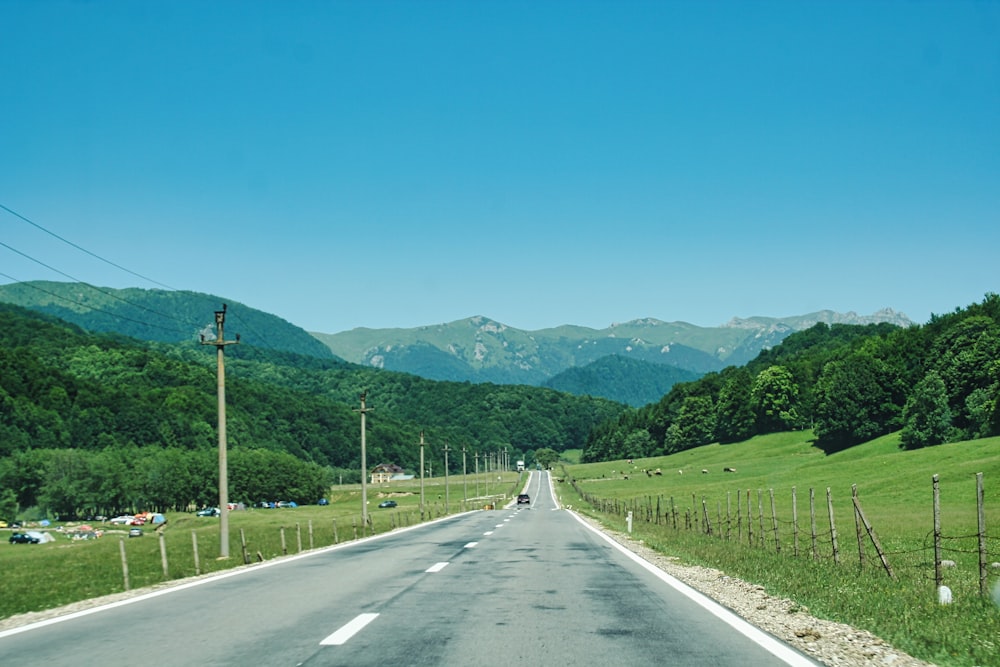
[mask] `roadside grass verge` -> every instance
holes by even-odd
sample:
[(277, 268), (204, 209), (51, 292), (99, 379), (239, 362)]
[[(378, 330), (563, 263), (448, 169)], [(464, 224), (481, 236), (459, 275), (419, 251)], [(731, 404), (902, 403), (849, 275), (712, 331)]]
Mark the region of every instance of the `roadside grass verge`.
[[(763, 437), (734, 445), (711, 445), (666, 457), (563, 467), (563, 483), (556, 486), (564, 502), (625, 533), (627, 510), (633, 511), (633, 538), (687, 563), (719, 569), (727, 574), (763, 586), (769, 594), (793, 600), (817, 616), (865, 629), (918, 658), (947, 666), (1000, 666), (1000, 605), (979, 593), (976, 487), (975, 473), (984, 475), (988, 561), (1000, 561), (1000, 438), (957, 443), (910, 452), (898, 449), (898, 436), (890, 436), (829, 456), (812, 446), (810, 433), (796, 432)], [(939, 475), (943, 556), (957, 564), (943, 570), (943, 583), (953, 591), (954, 604), (938, 605), (934, 576), (932, 475)], [(858, 541), (851, 486), (857, 484), (859, 501), (882, 546), (895, 577), (889, 578), (866, 534)], [(834, 562), (826, 494), (830, 488), (839, 545), (839, 564)], [(817, 519), (817, 557), (813, 558), (808, 490), (814, 490)], [(795, 552), (792, 492), (795, 487), (798, 519), (798, 556)], [(770, 492), (774, 489), (778, 536), (773, 533)], [(995, 591), (1000, 573), (992, 568), (987, 583)], [(753, 527), (753, 538), (747, 536), (747, 523)], [(751, 516), (746, 515), (749, 489)], [(737, 525), (737, 495), (741, 517)], [(713, 532), (707, 534), (706, 516)]]
[[(370, 526), (366, 531), (361, 516), (361, 484), (334, 487), (329, 494), (330, 505), (274, 509), (253, 508), (229, 513), (229, 558), (220, 559), (219, 518), (197, 516), (193, 513), (166, 513), (167, 523), (158, 530), (143, 525), (144, 536), (128, 539), (128, 526), (94, 525), (106, 530), (97, 540), (71, 540), (55, 528), (70, 530), (74, 524), (57, 524), (49, 529), (57, 541), (35, 545), (9, 544), (10, 530), (0, 530), (0, 570), (4, 578), (3, 594), (0, 598), (0, 619), (27, 612), (45, 610), (126, 590), (121, 555), (124, 544), (131, 590), (202, 574), (209, 574), (244, 565), (242, 537), (246, 538), (248, 559), (252, 564), (421, 523), (419, 479), (367, 486)], [(486, 480), (485, 475), (475, 476), (451, 475), (446, 491), (444, 478), (427, 478), (424, 485), (424, 521), (504, 502), (520, 490), (524, 478), (516, 472), (505, 472)], [(396, 508), (377, 508), (379, 502), (390, 498), (398, 503)], [(159, 536), (162, 532), (168, 569), (165, 576)], [(194, 542), (196, 538), (198, 551), (196, 568)]]

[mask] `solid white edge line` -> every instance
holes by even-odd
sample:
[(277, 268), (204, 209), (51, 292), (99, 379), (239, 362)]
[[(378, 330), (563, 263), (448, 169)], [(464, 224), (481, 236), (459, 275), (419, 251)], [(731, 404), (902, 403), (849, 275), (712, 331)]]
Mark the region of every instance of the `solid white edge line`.
[(474, 548), (479, 543), (474, 541), (468, 543), (464, 545), (464, 548)]
[(489, 536), (493, 534), (493, 531), (487, 531), (482, 534), (485, 536)]
[(364, 613), (359, 615), (320, 642), (320, 645), (341, 645), (345, 643), (368, 624), (378, 617), (379, 613)]
[(424, 572), (431, 573), (435, 573), (440, 571), (444, 569), (450, 562), (438, 562), (430, 567)]
[(241, 566), (213, 575), (206, 575), (202, 578), (133, 597), (25, 625), (0, 632), (0, 639), (6, 637), (127, 605), (198, 586), (222, 579), (258, 571), (261, 569), (282, 564), (332, 551), (349, 548), (372, 541), (422, 528), (477, 512), (483, 510), (473, 510), (468, 512), (442, 517), (431, 521), (402, 528), (398, 528), (388, 532), (309, 551), (261, 563)]
[(670, 575), (626, 548), (602, 532), (592, 526), (570, 509), (570, 514), (585, 527), (665, 583), (684, 595), (770, 653), (792, 667), (817, 667), (821, 664), (798, 652), (774, 637), (763, 631), (707, 596)]

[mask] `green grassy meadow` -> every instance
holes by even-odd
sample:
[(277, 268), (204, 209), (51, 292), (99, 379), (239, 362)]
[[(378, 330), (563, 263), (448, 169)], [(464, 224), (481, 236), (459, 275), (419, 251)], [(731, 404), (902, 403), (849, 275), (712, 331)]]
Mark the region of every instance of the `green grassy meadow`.
[[(366, 531), (361, 518), (361, 484), (332, 487), (327, 507), (315, 505), (275, 509), (254, 508), (229, 513), (229, 559), (220, 559), (219, 519), (187, 513), (166, 513), (167, 523), (158, 531), (143, 525), (143, 537), (127, 538), (129, 526), (90, 524), (105, 531), (101, 539), (71, 540), (67, 536), (75, 524), (60, 524), (44, 529), (56, 536), (56, 541), (42, 544), (9, 544), (10, 529), (0, 530), (0, 569), (5, 581), (0, 603), (0, 619), (22, 613), (43, 610), (126, 590), (120, 550), (124, 543), (129, 575), (130, 590), (201, 574), (206, 574), (244, 565), (242, 539), (251, 563), (300, 552), (323, 547), (420, 523), (420, 480), (410, 480), (366, 487), (371, 528)], [(424, 480), (424, 521), (483, 507), (489, 503), (500, 504), (520, 490), (523, 477), (514, 471), (490, 475), (450, 476), (447, 488), (443, 476)], [(159, 544), (162, 532), (167, 558), (167, 572), (165, 577)], [(387, 498), (398, 502), (396, 508), (377, 508), (378, 504)], [(199, 549), (196, 568), (194, 541)]]
[[(814, 614), (869, 630), (910, 654), (941, 665), (1000, 665), (1000, 600), (980, 596), (976, 473), (983, 473), (987, 563), (1000, 561), (1000, 437), (950, 444), (914, 451), (901, 451), (895, 434), (829, 456), (812, 445), (811, 431), (768, 435), (731, 445), (714, 444), (665, 457), (561, 466), (563, 483), (557, 486), (564, 502), (624, 532), (626, 510), (633, 510), (633, 538), (689, 563), (713, 567), (765, 587), (769, 593), (794, 600)], [(942, 559), (955, 561), (956, 567), (942, 569), (942, 583), (953, 591), (954, 604), (939, 606), (935, 587), (933, 539), (933, 474), (939, 477)], [(866, 532), (859, 547), (851, 487), (856, 484), (860, 504), (881, 545), (895, 576), (888, 577)], [(834, 563), (832, 534), (827, 508), (827, 488), (831, 494), (840, 561)], [(815, 496), (817, 558), (812, 554), (810, 488)], [(986, 585), (1000, 596), (1000, 569), (990, 568)], [(753, 529), (752, 546), (746, 530), (749, 522)], [(797, 511), (798, 536), (791, 519)], [(751, 518), (746, 518), (749, 489)], [(706, 516), (713, 532), (707, 535)]]

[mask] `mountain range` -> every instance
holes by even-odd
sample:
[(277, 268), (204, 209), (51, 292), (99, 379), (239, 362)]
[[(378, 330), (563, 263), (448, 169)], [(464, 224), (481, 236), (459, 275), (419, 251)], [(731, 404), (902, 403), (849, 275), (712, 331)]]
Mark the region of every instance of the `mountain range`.
[(0, 285), (0, 300), (58, 317), (93, 332), (115, 333), (143, 340), (182, 342), (215, 335), (214, 311), (228, 301), (227, 338), (239, 331), (245, 342), (264, 348), (323, 358), (336, 357), (355, 364), (408, 373), (434, 380), (481, 383), (534, 385), (641, 405), (658, 400), (677, 382), (686, 382), (728, 366), (745, 364), (792, 333), (822, 322), (828, 324), (866, 324), (886, 322), (906, 327), (913, 324), (905, 315), (886, 308), (868, 316), (824, 310), (799, 316), (735, 318), (718, 327), (702, 327), (680, 321), (668, 322), (650, 318), (638, 319), (600, 329), (569, 325), (532, 331), (514, 328), (481, 315), (448, 323), (411, 328), (376, 329), (358, 328), (338, 333), (309, 332), (277, 316), (220, 297), (194, 292), (131, 288), (120, 290), (83, 284), (35, 281)]
[(416, 374), (433, 379), (477, 382), (546, 384), (567, 370), (580, 368), (611, 356), (681, 369), (697, 376), (733, 365), (742, 365), (756, 357), (762, 350), (775, 346), (792, 333), (819, 324), (866, 324), (887, 322), (905, 327), (913, 324), (905, 315), (886, 308), (869, 316), (825, 310), (799, 316), (735, 318), (720, 327), (701, 327), (684, 322), (669, 322), (648, 318), (613, 324), (601, 330), (578, 326), (567, 326), (531, 331), (516, 329), (486, 317), (478, 316), (443, 324), (406, 329), (377, 329), (359, 328), (335, 334), (313, 332), (336, 356), (351, 362)]

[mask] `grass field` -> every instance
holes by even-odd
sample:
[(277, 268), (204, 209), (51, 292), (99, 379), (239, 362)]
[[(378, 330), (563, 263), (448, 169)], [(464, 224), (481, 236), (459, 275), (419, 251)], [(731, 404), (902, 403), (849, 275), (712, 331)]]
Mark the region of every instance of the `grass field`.
[[(563, 501), (624, 532), (624, 512), (633, 511), (633, 536), (661, 551), (690, 563), (714, 567), (765, 587), (770, 593), (795, 600), (817, 615), (866, 629), (915, 656), (941, 665), (1000, 666), (1000, 599), (980, 596), (976, 473), (983, 473), (987, 562), (1000, 561), (1000, 437), (952, 444), (908, 452), (900, 450), (895, 434), (830, 456), (812, 446), (810, 431), (769, 435), (733, 445), (710, 445), (666, 457), (562, 466), (563, 483), (558, 485)], [(942, 559), (953, 560), (957, 566), (942, 569), (943, 583), (953, 591), (954, 604), (938, 605), (935, 586), (933, 475), (939, 476)], [(895, 578), (888, 577), (867, 534), (857, 535), (851, 486), (856, 485), (859, 502), (884, 551)], [(827, 511), (827, 488), (831, 494), (840, 563), (834, 562), (832, 533)], [(817, 559), (812, 555), (810, 488), (815, 495)], [(1000, 596), (1000, 569), (990, 567), (986, 586)], [(798, 522), (798, 556), (794, 555), (793, 488)], [(746, 525), (753, 526), (752, 546)], [(751, 516), (747, 517), (748, 490)]]
[[(366, 532), (361, 517), (361, 484), (334, 487), (329, 494), (330, 505), (275, 509), (251, 509), (229, 513), (229, 559), (220, 559), (220, 534), (218, 517), (199, 517), (192, 513), (166, 513), (167, 523), (157, 532), (145, 526), (143, 537), (127, 538), (128, 526), (93, 525), (106, 530), (100, 539), (73, 541), (66, 536), (74, 524), (62, 524), (46, 529), (57, 537), (55, 542), (32, 545), (8, 543), (11, 530), (0, 530), (0, 570), (4, 577), (3, 593), (0, 597), (0, 619), (31, 611), (38, 611), (126, 590), (120, 550), (124, 544), (131, 590), (180, 578), (220, 571), (244, 564), (242, 540), (245, 536), (249, 561), (269, 560), (304, 550), (323, 547), (421, 522), (419, 479), (366, 487), (371, 528)], [(427, 479), (424, 485), (424, 519), (428, 520), (507, 500), (520, 490), (523, 477), (515, 472), (504, 472), (499, 481), (495, 475), (450, 476), (447, 489), (443, 477)], [(399, 504), (394, 508), (377, 508), (380, 501), (391, 498)], [(167, 571), (165, 576), (159, 536), (161, 532), (167, 557)], [(197, 567), (195, 557), (195, 539), (198, 547)]]

